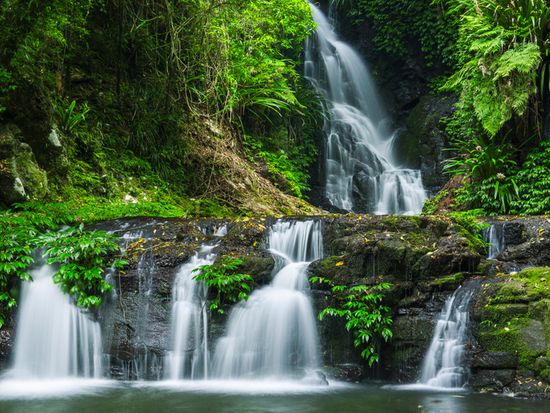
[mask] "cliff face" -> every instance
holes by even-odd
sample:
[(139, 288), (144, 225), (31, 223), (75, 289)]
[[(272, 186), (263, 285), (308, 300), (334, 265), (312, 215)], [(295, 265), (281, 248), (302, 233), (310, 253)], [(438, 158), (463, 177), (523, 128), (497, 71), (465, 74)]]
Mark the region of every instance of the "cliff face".
[[(486, 260), (484, 245), (457, 223), (442, 217), (382, 217), (357, 215), (319, 217), (323, 223), (325, 257), (309, 266), (309, 275), (325, 277), (339, 284), (371, 284), (383, 280), (393, 284), (385, 299), (393, 311), (393, 340), (380, 346), (381, 362), (375, 369), (369, 369), (353, 347), (352, 339), (340, 320), (328, 318), (318, 324), (324, 368), (329, 375), (350, 380), (372, 377), (403, 383), (416, 381), (425, 352), (430, 343), (435, 321), (446, 299), (466, 279), (475, 278), (479, 284), (472, 305), (472, 336), (468, 344), (468, 361), (471, 365), (470, 386), (479, 391), (510, 391), (542, 395), (548, 382), (548, 357), (550, 349), (550, 273), (548, 269), (523, 269), (527, 267), (549, 265), (544, 234), (550, 225), (546, 219), (538, 218), (505, 221), (506, 244), (495, 260)], [(217, 257), (233, 256), (244, 260), (238, 271), (253, 275), (256, 289), (270, 281), (275, 262), (265, 247), (265, 236), (274, 218), (236, 220), (229, 222), (217, 220), (170, 220), (132, 219), (100, 223), (98, 227), (116, 231), (122, 235), (130, 258), (129, 268), (113, 278), (117, 291), (103, 307), (98, 316), (102, 324), (105, 350), (110, 360), (110, 376), (121, 379), (155, 379), (163, 377), (163, 360), (169, 347), (172, 287), (176, 273), (202, 243), (217, 239)], [(317, 311), (335, 302), (331, 292), (313, 285), (312, 294)], [(210, 324), (211, 344), (224, 332), (225, 316), (214, 315)], [(3, 329), (0, 343), (0, 355), (5, 363), (13, 338), (8, 329)], [(216, 239), (213, 234), (225, 223), (228, 228), (227, 235)]]

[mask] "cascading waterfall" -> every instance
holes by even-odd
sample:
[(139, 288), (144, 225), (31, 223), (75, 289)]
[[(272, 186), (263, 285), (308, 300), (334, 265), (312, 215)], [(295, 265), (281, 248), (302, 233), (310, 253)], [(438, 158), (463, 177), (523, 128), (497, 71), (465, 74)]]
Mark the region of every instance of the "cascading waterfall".
[[(202, 282), (198, 282), (194, 278), (196, 274), (195, 270), (201, 266), (213, 264), (217, 256), (213, 251), (216, 245), (203, 245), (199, 251), (191, 258), (189, 262), (183, 265), (178, 272), (173, 290), (172, 323), (172, 331), (171, 348), (166, 361), (166, 378), (171, 380), (208, 378), (208, 321), (207, 288)], [(224, 232), (216, 232), (217, 236), (224, 236)]]
[(446, 301), (435, 328), (433, 337), (428, 351), (423, 362), (420, 383), (434, 387), (459, 389), (465, 385), (467, 378), (467, 370), (464, 365), (464, 357), (469, 325), (469, 305), (475, 289), (464, 286), (460, 286)]
[(326, 142), (325, 152), (326, 160), (326, 197), (333, 206), (343, 210), (364, 210), (378, 214), (416, 214), (421, 211), (426, 195), (422, 183), (420, 171), (400, 167), (395, 157), (393, 145), (396, 135), (389, 130), (388, 117), (385, 113), (369, 71), (357, 53), (348, 45), (339, 39), (329, 21), (317, 7), (310, 3), (317, 29), (315, 35), (308, 39), (305, 50), (305, 75), (325, 101), (327, 116), (324, 127)]
[(226, 336), (220, 339), (217, 344), (213, 362), (213, 370), (216, 377), (224, 379), (245, 378), (302, 378), (315, 371), (319, 366), (318, 343), (316, 322), (308, 292), (307, 266), (313, 261), (322, 257), (322, 246), (321, 223), (312, 220), (303, 222), (278, 222), (272, 226), (268, 239), (269, 249), (276, 259), (276, 273), (271, 284), (251, 294), (247, 302), (242, 303), (232, 310), (229, 318)]
[(59, 287), (53, 282), (54, 269), (48, 265), (44, 265), (30, 272), (34, 281), (23, 284), (20, 301), (20, 311), (18, 317), (14, 365), (9, 377), (16, 379), (63, 379), (76, 377), (91, 378), (100, 378), (103, 372), (102, 363), (102, 342), (100, 326), (72, 304), (68, 295), (62, 293)]
[(491, 224), (490, 228), (483, 233), (485, 241), (489, 243), (488, 259), (496, 259), (500, 253), (504, 250), (505, 246), (504, 237), (504, 224)]

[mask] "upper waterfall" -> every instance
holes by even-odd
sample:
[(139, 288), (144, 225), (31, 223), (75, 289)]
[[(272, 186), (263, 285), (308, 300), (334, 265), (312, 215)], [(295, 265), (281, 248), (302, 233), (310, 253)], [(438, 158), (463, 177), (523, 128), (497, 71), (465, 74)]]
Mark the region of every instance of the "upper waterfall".
[(366, 66), (356, 51), (338, 38), (332, 25), (319, 8), (310, 3), (313, 18), (317, 24), (316, 34), (307, 40), (305, 50), (305, 75), (323, 99), (326, 107), (326, 120), (324, 125), (325, 143), (325, 196), (332, 205), (342, 210), (366, 211), (378, 214), (419, 214), (426, 196), (422, 183), (420, 171), (401, 167), (396, 159), (394, 145), (396, 134), (391, 131), (388, 117), (380, 100), (374, 83)]

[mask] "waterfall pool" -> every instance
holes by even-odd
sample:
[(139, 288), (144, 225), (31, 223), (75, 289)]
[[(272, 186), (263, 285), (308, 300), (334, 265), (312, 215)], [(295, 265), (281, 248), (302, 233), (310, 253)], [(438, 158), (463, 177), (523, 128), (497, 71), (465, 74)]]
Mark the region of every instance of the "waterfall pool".
[(332, 383), (328, 386), (313, 386), (301, 385), (294, 382), (238, 381), (123, 382), (93, 381), (88, 380), (83, 382), (74, 381), (65, 383), (68, 387), (62, 392), (62, 386), (56, 390), (54, 383), (42, 388), (42, 393), (33, 393), (33, 383), (21, 383), (20, 393), (9, 394), (10, 387), (9, 382), (0, 382), (0, 412), (5, 413), (59, 413), (70, 412), (89, 413), (210, 412), (242, 413), (251, 412), (266, 412), (283, 413), (290, 412), (311, 413), (358, 412), (365, 413), (374, 412), (408, 413), (412, 412), (445, 413), (461, 413), (548, 412), (548, 401), (522, 400), (507, 397), (478, 394), (437, 392), (428, 390), (404, 391), (372, 385), (351, 385)]

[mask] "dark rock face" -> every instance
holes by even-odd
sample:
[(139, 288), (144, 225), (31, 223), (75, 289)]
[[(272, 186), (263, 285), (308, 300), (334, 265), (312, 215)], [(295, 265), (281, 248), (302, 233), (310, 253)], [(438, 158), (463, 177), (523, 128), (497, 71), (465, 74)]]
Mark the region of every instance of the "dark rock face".
[(448, 137), (445, 128), (444, 119), (451, 116), (456, 97), (449, 95), (434, 95), (428, 94), (421, 97), (408, 116), (406, 124), (398, 138), (396, 151), (400, 160), (408, 167), (421, 169), (424, 186), (432, 196), (439, 191), (447, 181), (447, 177), (443, 173), (443, 162), (450, 157)]
[(0, 331), (0, 371), (1, 371), (9, 367), (9, 360), (12, 353), (15, 342), (14, 331), (10, 328), (3, 327)]

